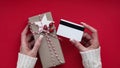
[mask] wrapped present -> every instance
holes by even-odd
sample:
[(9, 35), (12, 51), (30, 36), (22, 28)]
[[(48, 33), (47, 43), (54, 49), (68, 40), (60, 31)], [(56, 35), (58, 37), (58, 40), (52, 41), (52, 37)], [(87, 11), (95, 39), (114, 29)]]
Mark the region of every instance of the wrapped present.
[(40, 14), (29, 18), (29, 21), (30, 29), (34, 36), (35, 40), (41, 35), (45, 36), (43, 37), (41, 45), (39, 50), (39, 54), (43, 68), (48, 68), (57, 66), (65, 63), (64, 57), (62, 52), (60, 44), (58, 38), (56, 34), (56, 30), (53, 19), (52, 20), (52, 16), (50, 12), (45, 13), (41, 14)]

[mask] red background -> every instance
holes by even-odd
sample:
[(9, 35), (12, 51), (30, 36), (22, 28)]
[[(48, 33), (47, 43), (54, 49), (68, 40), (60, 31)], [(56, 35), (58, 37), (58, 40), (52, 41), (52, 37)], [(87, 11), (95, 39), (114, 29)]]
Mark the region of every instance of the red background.
[[(51, 11), (55, 22), (55, 26), (58, 27), (59, 21), (61, 18), (72, 21), (78, 23), (82, 21), (85, 22), (98, 29), (99, 34), (99, 38), (102, 50), (102, 60), (103, 68), (120, 68), (120, 52), (119, 54), (120, 49), (120, 45), (119, 41), (120, 35), (120, 1), (118, 0), (74, 0), (59, 0), (61, 1), (55, 0), (18, 0), (10, 1), (2, 0), (4, 1), (0, 1), (0, 68), (16, 68), (16, 64), (18, 56), (17, 56), (19, 51), (20, 43), (20, 34), (21, 32), (24, 28), (27, 23), (26, 20), (27, 22), (28, 17), (32, 16), (49, 11)], [(65, 41), (61, 41), (61, 45), (66, 62), (67, 63), (55, 68), (82, 68), (81, 56), (80, 55), (77, 49), (73, 46), (71, 44), (68, 39), (62, 38)], [(41, 68), (41, 64), (38, 59), (37, 65), (36, 63), (36, 68)]]

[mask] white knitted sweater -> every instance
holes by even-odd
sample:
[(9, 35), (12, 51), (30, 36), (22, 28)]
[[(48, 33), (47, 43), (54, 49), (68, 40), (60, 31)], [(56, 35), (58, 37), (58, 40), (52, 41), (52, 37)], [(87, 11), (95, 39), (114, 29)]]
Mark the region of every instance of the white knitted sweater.
[[(83, 52), (80, 52), (81, 56), (82, 56), (82, 60), (84, 68), (102, 68), (101, 60), (100, 53), (100, 48), (96, 49)], [(34, 68), (35, 64), (36, 64), (37, 58), (34, 58), (20, 53), (19, 52), (18, 57), (17, 68)]]

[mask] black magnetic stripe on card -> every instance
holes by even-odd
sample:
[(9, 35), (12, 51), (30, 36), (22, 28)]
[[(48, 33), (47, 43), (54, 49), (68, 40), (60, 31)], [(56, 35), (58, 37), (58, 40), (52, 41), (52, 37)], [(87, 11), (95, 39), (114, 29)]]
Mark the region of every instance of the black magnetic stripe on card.
[(84, 31), (84, 27), (81, 27), (67, 22), (61, 20), (60, 23), (61, 24), (75, 29), (82, 31)]

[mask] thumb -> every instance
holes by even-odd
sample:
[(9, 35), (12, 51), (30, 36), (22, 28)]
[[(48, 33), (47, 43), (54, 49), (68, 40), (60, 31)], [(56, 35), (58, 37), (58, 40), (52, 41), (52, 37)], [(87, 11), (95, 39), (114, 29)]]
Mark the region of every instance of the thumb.
[(70, 40), (78, 50), (83, 52), (87, 50), (87, 48), (83, 46), (80, 42), (73, 39), (74, 40)]
[(37, 52), (40, 46), (43, 36), (44, 35), (40, 35), (38, 39), (36, 41), (32, 50), (33, 52)]

